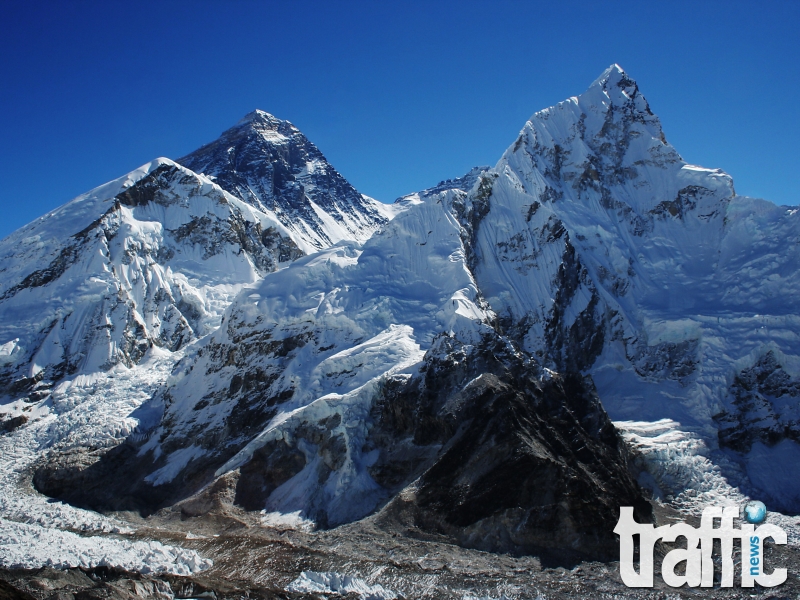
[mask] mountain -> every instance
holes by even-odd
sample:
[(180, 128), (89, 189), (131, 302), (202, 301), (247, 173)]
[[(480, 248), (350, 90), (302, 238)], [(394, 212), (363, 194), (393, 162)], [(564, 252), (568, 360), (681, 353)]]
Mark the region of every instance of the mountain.
[(71, 374), (107, 369), (118, 363), (133, 367), (153, 345), (173, 352), (217, 327), (223, 310), (240, 288), (302, 254), (282, 224), (254, 210), (206, 179), (166, 159), (158, 159), (119, 179), (92, 190), (0, 241), (3, 269), (0, 290), (0, 336), (4, 340), (0, 384), (8, 394), (29, 393), (32, 401), (46, 396), (53, 383)]
[[(181, 507), (190, 516), (214, 506), (205, 496), (227, 486), (236, 505), (277, 515), (294, 515), (321, 528), (360, 519), (413, 486), (419, 495), (416, 523), (430, 522), (467, 544), (472, 537), (489, 550), (568, 552), (612, 557), (614, 504), (621, 499), (649, 510), (627, 468), (627, 453), (591, 389), (579, 376), (562, 377), (542, 367), (495, 328), (495, 316), (480, 295), (467, 264), (463, 223), (468, 223), (467, 193), (450, 189), (411, 206), (362, 246), (344, 243), (299, 260), (244, 292), (225, 314), (223, 325), (182, 361), (149, 411), (163, 413), (158, 422), (102, 457), (55, 459), (37, 473), (35, 484), (42, 491), (77, 504), (103, 510), (141, 510), (145, 515), (200, 493)], [(459, 476), (461, 508), (439, 495), (452, 488), (434, 474), (437, 468)], [(510, 490), (499, 469), (530, 474)], [(507, 540), (508, 522), (530, 522)], [(497, 495), (493, 502), (483, 500), (483, 494)], [(540, 527), (544, 516), (552, 526)]]
[[(138, 428), (101, 448), (80, 443), (52, 449), (33, 469), (35, 488), (49, 496), (97, 510), (174, 513), (201, 520), (252, 512), (266, 525), (313, 531), (368, 519), (380, 526), (494, 552), (535, 554), (560, 563), (619, 556), (613, 529), (621, 505), (635, 505), (638, 519), (651, 519), (653, 503), (692, 513), (711, 502), (740, 503), (747, 495), (764, 500), (772, 511), (800, 511), (799, 459), (800, 323), (797, 318), (798, 210), (736, 195), (731, 178), (721, 170), (689, 165), (671, 145), (634, 80), (614, 64), (580, 95), (533, 115), (496, 165), (400, 199), (368, 238), (324, 239), (300, 209), (292, 226), (274, 196), (293, 197), (344, 222), (355, 197), (327, 204), (319, 190), (337, 187), (309, 177), (312, 151), (290, 125), (258, 113), (181, 162), (238, 197), (242, 205), (279, 224), (300, 249), (319, 248), (250, 284), (232, 300), (215, 330), (184, 349), (173, 372), (127, 420)], [(250, 160), (250, 150), (274, 137), (276, 150), (270, 161)], [(776, 514), (774, 518), (794, 533), (794, 521)]]
[(341, 240), (363, 240), (399, 210), (358, 194), (295, 127), (257, 110), (217, 140), (180, 161), (203, 168), (208, 175), (201, 175), (167, 159), (159, 159), (81, 196), (0, 241), (2, 262), (0, 290), (0, 394), (30, 392), (33, 400), (44, 398), (54, 382), (68, 375), (107, 369), (118, 363), (134, 366), (153, 345), (173, 351), (217, 328), (223, 311), (242, 286), (252, 283), (281, 264)]
[(245, 117), (235, 126), (223, 133), (219, 139), (178, 160), (177, 162), (212, 179), (228, 192), (262, 212), (279, 220), (293, 235), (305, 252), (330, 246), (342, 240), (365, 241), (379, 227), (387, 222), (394, 214), (391, 207), (359, 193), (330, 165), (319, 150), (294, 125), (257, 109)]

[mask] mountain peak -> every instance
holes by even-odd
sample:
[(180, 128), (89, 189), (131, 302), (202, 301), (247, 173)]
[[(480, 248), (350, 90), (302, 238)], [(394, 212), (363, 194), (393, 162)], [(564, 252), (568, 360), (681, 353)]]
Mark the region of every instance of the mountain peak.
[(589, 87), (583, 96), (592, 97), (593, 101), (595, 95), (605, 105), (609, 102), (617, 106), (626, 104), (633, 100), (642, 99), (636, 103), (642, 103), (641, 109), (645, 109), (646, 103), (640, 94), (637, 83), (623, 70), (621, 66), (615, 63), (608, 67)]
[(267, 112), (259, 109), (255, 109), (243, 117), (236, 125), (253, 124), (257, 123), (262, 124), (267, 124), (277, 126), (288, 122), (283, 120), (282, 120)]
[(308, 252), (334, 244), (344, 239), (365, 241), (374, 230), (386, 222), (389, 214), (378, 201), (365, 198), (330, 165), (317, 147), (295, 125), (262, 110), (253, 110), (216, 140), (176, 161), (194, 172), (209, 176), (226, 191), (262, 212), (275, 215), (295, 237), (302, 249)]
[(614, 84), (624, 78), (628, 78), (628, 76), (622, 67), (618, 64), (614, 63), (607, 68), (590, 86), (590, 88), (597, 86), (604, 87), (609, 84)]
[(259, 109), (256, 109), (243, 117), (237, 124), (227, 131), (223, 133), (223, 137), (233, 131), (238, 138), (243, 132), (247, 135), (256, 134), (270, 143), (283, 142), (289, 136), (300, 133), (298, 129), (290, 122), (285, 120), (280, 119), (269, 113)]

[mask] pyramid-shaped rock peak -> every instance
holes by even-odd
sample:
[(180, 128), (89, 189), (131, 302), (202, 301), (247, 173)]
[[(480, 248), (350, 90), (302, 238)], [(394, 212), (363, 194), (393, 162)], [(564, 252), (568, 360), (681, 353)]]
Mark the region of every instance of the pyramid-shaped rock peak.
[(326, 159), (317, 147), (291, 123), (257, 109), (247, 115), (213, 142), (178, 160), (180, 164), (211, 177), (225, 190), (263, 212), (273, 215), (287, 227), (304, 250), (310, 252), (347, 239), (364, 241), (393, 214), (391, 209), (378, 202), (359, 193)]

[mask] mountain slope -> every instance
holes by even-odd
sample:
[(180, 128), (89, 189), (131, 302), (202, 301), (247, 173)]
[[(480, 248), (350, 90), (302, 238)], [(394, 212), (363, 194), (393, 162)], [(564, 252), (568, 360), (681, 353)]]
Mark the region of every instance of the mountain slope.
[[(213, 181), (167, 159), (159, 159), (83, 195), (0, 241), (0, 472), (0, 542), (13, 550), (0, 558), (0, 565), (16, 564), (37, 567), (49, 558), (68, 567), (111, 564), (186, 573), (207, 568), (210, 563), (190, 551), (160, 545), (98, 540), (78, 542), (74, 531), (115, 531), (126, 527), (90, 512), (51, 502), (30, 489), (28, 472), (49, 453), (68, 455), (75, 449), (100, 455), (118, 444), (150, 413), (140, 405), (164, 382), (177, 361), (192, 344), (218, 327), (223, 313), (237, 293), (266, 274), (317, 248), (307, 238), (284, 227), (271, 211), (264, 213), (223, 190)], [(360, 237), (378, 223), (354, 204), (349, 216), (361, 227), (355, 235), (337, 225), (326, 229), (334, 239)], [(338, 184), (325, 192), (332, 203), (343, 202), (354, 190), (336, 174)], [(37, 541), (46, 539), (62, 548), (58, 553)], [(382, 212), (391, 217), (398, 209), (391, 207)], [(283, 218), (292, 223), (289, 204)]]
[[(201, 493), (181, 505), (186, 514), (201, 514), (215, 504), (204, 496), (229, 488), (232, 502), (249, 510), (264, 510), (279, 521), (291, 514), (299, 522), (323, 528), (361, 519), (401, 493), (412, 500), (412, 526), (439, 531), (457, 541), (495, 551), (542, 551), (553, 557), (612, 556), (614, 505), (621, 500), (650, 511), (628, 470), (627, 453), (589, 386), (579, 376), (565, 380), (540, 366), (495, 330), (495, 316), (476, 289), (465, 250), (466, 192), (454, 188), (416, 201), (362, 246), (340, 245), (299, 260), (239, 297), (226, 314), (223, 326), (179, 366), (162, 394), (150, 406), (163, 411), (159, 424), (112, 451), (74, 476), (70, 466), (54, 458), (36, 474), (36, 488), (78, 504), (103, 509), (138, 509), (148, 513)], [(455, 507), (436, 469), (459, 475), (461, 508)], [(501, 469), (528, 474), (515, 490), (502, 483)], [(484, 493), (495, 495), (496, 503), (485, 503)], [(549, 493), (537, 494), (546, 480)]]
[(257, 109), (246, 116), (235, 126), (223, 133), (219, 139), (178, 160), (180, 164), (211, 178), (222, 188), (266, 214), (272, 215), (289, 229), (306, 253), (345, 240), (364, 241), (394, 214), (392, 208), (357, 192), (327, 161), (320, 151), (295, 126)]
[(226, 306), (241, 287), (299, 256), (343, 240), (363, 240), (400, 210), (359, 195), (325, 160), (321, 153), (293, 125), (256, 110), (216, 141), (181, 160), (205, 168), (207, 177), (162, 158), (85, 194), (0, 241), (3, 277), (0, 287), (0, 392), (15, 394), (38, 388), (29, 400), (40, 400), (56, 380), (70, 374), (106, 369), (119, 362), (131, 367), (154, 345), (174, 351), (215, 329)]
[[(798, 300), (798, 245), (800, 218), (796, 210), (735, 196), (731, 178), (721, 171), (688, 165), (670, 145), (635, 83), (618, 66), (611, 67), (581, 96), (535, 114), (496, 166), (490, 198), (475, 237), (476, 283), (501, 321), (505, 332), (554, 369), (592, 373), (605, 407), (613, 418), (633, 421), (671, 419), (700, 440), (698, 452), (710, 454), (732, 486), (766, 500), (773, 509), (800, 511), (800, 488), (789, 482), (796, 481), (797, 394), (793, 385), (765, 387), (757, 401), (774, 416), (761, 420), (739, 390), (755, 368), (791, 384), (800, 350), (800, 322), (795, 317)], [(686, 499), (699, 490), (664, 485), (664, 493)], [(758, 475), (770, 455), (783, 474)], [(666, 477), (664, 462), (651, 467), (657, 479)], [(711, 480), (702, 492), (728, 493)], [(755, 452), (749, 444), (731, 444), (732, 439), (758, 440)], [(719, 451), (719, 445), (739, 450), (735, 455)], [(720, 425), (740, 431), (717, 433)], [(781, 362), (765, 359), (772, 352)]]
[(158, 159), (123, 177), (87, 193), (0, 241), (4, 277), (0, 285), (0, 338), (5, 341), (0, 359), (0, 385), (6, 393), (32, 392), (30, 400), (41, 399), (55, 380), (74, 373), (107, 369), (119, 362), (132, 367), (153, 345), (174, 351), (217, 327), (222, 312), (239, 289), (302, 254), (283, 226), (226, 193), (210, 181), (166, 159)]

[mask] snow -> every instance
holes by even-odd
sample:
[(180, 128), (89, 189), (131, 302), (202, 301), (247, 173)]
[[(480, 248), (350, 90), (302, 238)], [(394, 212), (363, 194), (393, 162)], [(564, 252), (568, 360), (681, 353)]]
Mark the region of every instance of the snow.
[[(240, 467), (267, 441), (293, 441), (292, 430), (339, 414), (345, 424), (335, 430), (347, 443), (346, 463), (320, 485), (312, 476), (320, 459), (316, 448), (297, 446), (306, 456), (306, 468), (272, 493), (266, 508), (277, 520), (310, 519), (311, 508), (323, 509), (335, 522), (365, 514), (380, 501), (380, 492), (366, 472), (371, 458), (361, 452), (371, 400), (382, 381), (397, 375), (409, 376), (436, 335), (446, 332), (468, 344), (478, 343), (495, 318), (520, 331), (526, 352), (542, 359), (545, 375), (560, 368), (549, 344), (549, 324), (558, 300), (562, 329), (567, 332), (586, 316), (604, 326), (601, 354), (583, 367), (593, 378), (604, 406), (614, 421), (650, 422), (668, 432), (655, 434), (644, 425), (628, 426), (628, 440), (643, 447), (652, 482), (682, 510), (700, 512), (702, 501), (739, 501), (744, 497), (749, 461), (756, 465), (763, 451), (737, 462), (718, 449), (716, 415), (730, 403), (728, 387), (738, 372), (772, 349), (790, 369), (800, 365), (800, 320), (795, 316), (800, 289), (796, 244), (788, 251), (784, 239), (800, 240), (800, 219), (791, 212), (734, 196), (731, 178), (722, 171), (688, 165), (665, 140), (659, 123), (633, 81), (614, 65), (584, 94), (535, 114), (493, 170), (475, 172), (470, 193), (454, 187), (411, 194), (397, 204), (404, 210), (362, 244), (343, 241), (267, 276), (235, 301), (226, 316), (226, 327), (212, 335), (213, 345), (234, 348), (233, 339), (267, 334), (275, 341), (303, 334), (314, 340), (283, 363), (274, 391), (293, 390), (293, 394), (263, 431), (217, 471), (217, 476)], [(205, 396), (227, 388), (231, 375), (205, 355), (192, 364), (192, 372), (170, 383), (172, 436), (179, 437), (190, 425), (180, 419)], [(193, 425), (219, 430), (233, 405), (220, 403), (193, 412)], [(464, 248), (461, 216), (479, 213), (482, 193), (489, 211), (474, 227), (470, 248)], [(794, 493), (794, 484), (774, 478), (768, 491)], [(246, 357), (247, 368), (269, 368), (269, 358)], [(573, 288), (562, 298), (571, 270), (577, 270)], [(466, 264), (469, 251), (475, 260), (474, 270)], [(564, 263), (571, 251), (576, 264)]]
[[(32, 394), (0, 396), (0, 416), (5, 419), (25, 415), (29, 422), (0, 440), (0, 543), (8, 548), (0, 564), (35, 567), (45, 563), (61, 566), (108, 564), (145, 571), (195, 572), (211, 565), (193, 552), (151, 542), (132, 542), (117, 536), (131, 532), (116, 520), (45, 499), (31, 490), (23, 475), (44, 453), (78, 447), (106, 448), (131, 434), (139, 423), (149, 427), (164, 408), (151, 404), (137, 411), (165, 381), (181, 354), (168, 351), (183, 327), (191, 332), (177, 343), (183, 345), (218, 328), (225, 310), (240, 291), (258, 281), (265, 274), (254, 258), (224, 236), (236, 220), (274, 230), (309, 253), (318, 247), (292, 227), (288, 229), (272, 211), (261, 211), (221, 189), (212, 177), (194, 173), (166, 158), (159, 158), (124, 176), (88, 192), (26, 226), (0, 242), (4, 275), (0, 286), (0, 330), (0, 364), (9, 380), (44, 374), (46, 379)], [(376, 222), (348, 206), (334, 218), (314, 206), (333, 240), (366, 240), (376, 228)], [(119, 194), (162, 168), (177, 174), (152, 202), (127, 204), (115, 202)], [(157, 485), (171, 481), (177, 471), (203, 454), (193, 445), (170, 456), (167, 464), (147, 479)], [(387, 352), (390, 373), (418, 360), (418, 345), (394, 338)], [(258, 110), (242, 122), (258, 121), (261, 134), (272, 144), (283, 144), (289, 139), (263, 123), (279, 121)], [(362, 203), (386, 220), (403, 210), (365, 196)], [(151, 347), (146, 358), (138, 365), (139, 358), (130, 356), (127, 335), (133, 328), (135, 339)], [(331, 169), (324, 160), (309, 161), (306, 176)], [(25, 278), (38, 272), (51, 280), (29, 285)], [(196, 223), (211, 223), (210, 235), (198, 237)], [(375, 350), (369, 343), (361, 345), (367, 359), (375, 358)], [(57, 385), (49, 390), (48, 376), (56, 372)], [(291, 522), (302, 528), (302, 517)], [(65, 364), (71, 376), (62, 377)], [(191, 234), (180, 238), (182, 228)]]
[[(658, 501), (667, 503), (685, 514), (700, 515), (706, 506), (732, 506), (742, 509), (752, 498), (731, 483), (742, 477), (736, 472), (740, 467), (723, 453), (711, 450), (702, 438), (686, 431), (680, 423), (666, 418), (656, 421), (614, 421), (615, 425), (631, 448), (640, 455), (646, 470), (639, 480), (643, 486), (651, 489)], [(760, 443), (754, 445), (747, 468), (764, 469), (755, 476), (754, 482), (764, 480), (774, 490), (774, 480), (782, 482), (788, 493), (796, 489), (793, 479), (800, 457), (796, 444), (786, 440), (769, 449)], [(769, 510), (768, 520), (787, 531), (790, 545), (800, 545), (800, 525), (796, 517)]]
[[(315, 146), (292, 124), (263, 111), (257, 110), (250, 113), (235, 126), (224, 132), (219, 139), (180, 159), (181, 163), (197, 171), (206, 173), (216, 181), (227, 180), (233, 194), (265, 214), (283, 223), (300, 249), (307, 254), (345, 240), (363, 243), (386, 221), (391, 219), (403, 207), (391, 207), (356, 192), (326, 160)], [(292, 181), (282, 183), (264, 172), (289, 172)]]
[(710, 450), (701, 438), (682, 429), (681, 423), (668, 419), (662, 419), (657, 421), (618, 421), (614, 423), (630, 447), (642, 455), (648, 471), (658, 485), (657, 494), (672, 505), (690, 512), (708, 505), (735, 506), (741, 504), (745, 497), (738, 490), (731, 487), (719, 468), (709, 458)]
[(202, 449), (195, 446), (191, 446), (187, 448), (182, 448), (170, 455), (166, 465), (148, 475), (144, 480), (155, 486), (161, 485), (172, 481), (188, 463), (197, 458), (201, 457), (205, 453)]
[(268, 512), (262, 511), (264, 515), (261, 519), (262, 526), (280, 529), (290, 529), (309, 532), (315, 530), (315, 523), (312, 521), (303, 517), (301, 509), (290, 513), (284, 513), (276, 511)]
[(0, 546), (4, 547), (0, 559), (0, 566), (8, 568), (33, 568), (46, 567), (59, 568), (109, 566), (144, 573), (168, 572), (178, 575), (190, 575), (208, 568), (211, 561), (200, 558), (195, 552), (150, 541), (133, 541), (95, 536), (91, 537), (57, 529), (44, 528), (40, 525), (15, 522), (0, 518)]
[(19, 354), (21, 350), (19, 343), (19, 338), (14, 339), (1, 345), (0, 346), (0, 364), (6, 364), (14, 362), (15, 358), (15, 354)]
[[(672, 503), (690, 512), (701, 512), (703, 502), (743, 500), (739, 489), (752, 490), (750, 483), (776, 497), (800, 497), (800, 484), (791, 467), (798, 445), (788, 439), (768, 451), (757, 444), (748, 456), (733, 458), (718, 450), (718, 427), (713, 417), (731, 406), (729, 387), (738, 373), (771, 350), (795, 374), (800, 356), (800, 320), (796, 317), (800, 292), (798, 275), (800, 224), (796, 211), (734, 194), (731, 178), (722, 171), (686, 164), (664, 138), (658, 118), (650, 113), (645, 99), (618, 65), (612, 65), (585, 93), (533, 115), (488, 177), (494, 177), (487, 214), (478, 228), (476, 284), (494, 311), (509, 324), (526, 327), (525, 348), (552, 368), (547, 326), (558, 298), (562, 265), (570, 244), (583, 271), (576, 278), (576, 288), (559, 307), (566, 332), (594, 301), (599, 308), (587, 316), (605, 327), (602, 354), (585, 368), (595, 381), (603, 405), (614, 420), (670, 423), (667, 439), (628, 425), (628, 440), (653, 448), (645, 454), (657, 481), (675, 491)], [(759, 470), (771, 456), (788, 466)], [(797, 402), (788, 397), (774, 404)]]
[(368, 585), (363, 579), (333, 572), (325, 572), (303, 571), (299, 577), (287, 586), (287, 591), (296, 592), (334, 594), (342, 596), (354, 594), (362, 600), (393, 600), (399, 597), (396, 593), (386, 589), (380, 585)]
[[(223, 312), (241, 288), (258, 280), (263, 274), (248, 253), (242, 251), (230, 229), (237, 219), (276, 230), (287, 239), (291, 234), (275, 217), (261, 213), (221, 189), (211, 181), (162, 157), (113, 182), (92, 190), (0, 241), (0, 258), (5, 270), (0, 286), (0, 364), (15, 367), (14, 378), (60, 369), (65, 363), (84, 372), (94, 372), (119, 362), (131, 365), (129, 331), (143, 329), (145, 339), (169, 347), (217, 329)], [(115, 195), (162, 167), (175, 170), (168, 184), (152, 202), (134, 206), (116, 204)], [(60, 268), (56, 278), (42, 285), (28, 285), (18, 289), (32, 273), (49, 273)], [(184, 238), (177, 234), (183, 227), (192, 232)], [(205, 222), (212, 230), (202, 231)]]
[[(413, 374), (436, 334), (448, 332), (471, 344), (489, 330), (490, 313), (480, 306), (476, 286), (465, 263), (459, 224), (453, 215), (453, 202), (462, 200), (465, 192), (449, 190), (409, 207), (362, 246), (347, 241), (299, 260), (287, 268), (270, 274), (238, 297), (225, 316), (225, 326), (212, 335), (208, 344), (235, 349), (235, 339), (248, 339), (268, 334), (273, 341), (300, 335), (309, 342), (281, 362), (273, 388), (277, 392), (291, 387), (293, 394), (261, 432), (215, 472), (217, 476), (238, 469), (268, 442), (291, 440), (294, 429), (337, 416), (340, 424), (329, 431), (332, 436), (340, 436), (347, 450), (342, 463), (322, 484), (318, 481), (319, 456), (315, 445), (297, 445), (306, 457), (306, 468), (271, 493), (266, 511), (311, 520), (312, 509), (325, 511), (331, 523), (345, 522), (367, 515), (385, 496), (385, 491), (373, 481), (367, 469), (376, 458), (363, 452), (373, 399), (385, 380)], [(172, 454), (161, 471), (148, 475), (149, 480), (162, 482), (178, 473), (169, 465), (180, 465), (188, 452), (197, 460), (188, 431), (219, 431), (236, 403), (217, 402), (196, 408), (204, 397), (230, 387), (231, 371), (222, 370), (210, 353), (203, 353), (182, 376), (177, 374), (169, 383), (171, 402), (164, 420), (172, 424), (167, 434), (172, 449), (176, 438), (182, 441), (181, 455)], [(245, 356), (246, 368), (271, 372), (276, 359), (256, 354)], [(157, 433), (143, 450), (160, 451)]]

